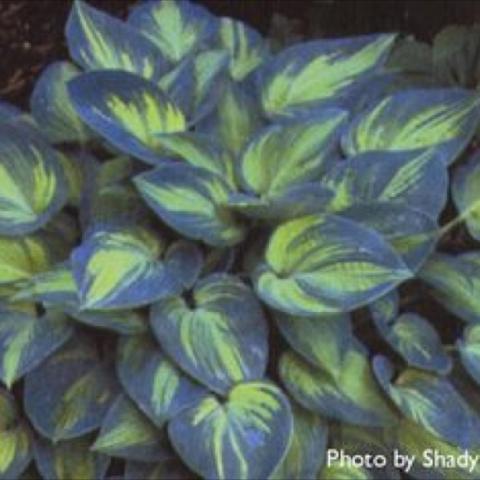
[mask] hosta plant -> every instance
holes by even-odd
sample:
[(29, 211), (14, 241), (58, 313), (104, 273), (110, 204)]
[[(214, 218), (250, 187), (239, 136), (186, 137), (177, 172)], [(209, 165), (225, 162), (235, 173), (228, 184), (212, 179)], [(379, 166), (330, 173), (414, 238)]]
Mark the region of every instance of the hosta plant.
[[(324, 461), (327, 447), (351, 454), (390, 454), (395, 450), (419, 457), (430, 447), (446, 455), (480, 451), (480, 156), (474, 145), (480, 121), (480, 97), (476, 94), (478, 33), (442, 33), (432, 47), (393, 33), (299, 43), (280, 49), (249, 26), (230, 18), (217, 18), (198, 3), (168, 0), (139, 3), (123, 21), (80, 2), (74, 3), (65, 31), (72, 61), (58, 61), (43, 71), (31, 94), (29, 114), (5, 102), (0, 105), (0, 381), (0, 478), (61, 479), (281, 479), (400, 478), (403, 473), (389, 464), (380, 470)], [(413, 478), (480, 478), (480, 470), (425, 468), (418, 462), (409, 473)]]

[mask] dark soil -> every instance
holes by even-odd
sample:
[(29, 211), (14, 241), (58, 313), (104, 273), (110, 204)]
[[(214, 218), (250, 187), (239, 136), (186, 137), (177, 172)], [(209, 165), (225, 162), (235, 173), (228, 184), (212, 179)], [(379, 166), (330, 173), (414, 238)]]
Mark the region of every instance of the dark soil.
[[(272, 15), (277, 12), (291, 19), (298, 19), (298, 33), (306, 37), (319, 36), (333, 37), (387, 31), (409, 32), (426, 41), (444, 26), (452, 23), (469, 24), (480, 21), (480, 2), (452, 0), (433, 1), (427, 0), (385, 0), (381, 1), (335, 0), (198, 0), (217, 15), (231, 16), (246, 21), (264, 33), (268, 31)], [(39, 72), (52, 61), (68, 57), (63, 31), (72, 0), (0, 0), (0, 98), (26, 108), (33, 83)], [(121, 17), (125, 16), (131, 6), (137, 2), (133, 0), (88, 0), (90, 4)]]

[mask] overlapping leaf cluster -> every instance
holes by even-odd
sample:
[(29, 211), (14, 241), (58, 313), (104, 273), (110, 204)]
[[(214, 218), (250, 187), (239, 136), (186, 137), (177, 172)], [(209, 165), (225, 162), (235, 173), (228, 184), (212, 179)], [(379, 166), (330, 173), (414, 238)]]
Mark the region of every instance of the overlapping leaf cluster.
[[(272, 54), (267, 40), (239, 21), (215, 17), (196, 3), (168, 0), (140, 3), (123, 22), (78, 1), (74, 5), (65, 31), (72, 60), (55, 63), (42, 73), (31, 96), (31, 115), (3, 102), (0, 108), (0, 381), (0, 478), (13, 479), (30, 475), (47, 479), (162, 478), (277, 479), (400, 478), (400, 472), (323, 463), (326, 445), (352, 453), (390, 453), (394, 448), (419, 456), (426, 447), (454, 455), (464, 450), (480, 451), (480, 248), (456, 255), (437, 249), (441, 237), (464, 220), (471, 246), (480, 239), (480, 158), (471, 145), (480, 122), (480, 98), (472, 89), (478, 85), (478, 30), (453, 28), (439, 34), (433, 47), (392, 34), (299, 43)], [(426, 471), (416, 464), (414, 478), (478, 478), (480, 473), (454, 470)], [(459, 216), (441, 228), (439, 218), (452, 218), (452, 198)]]

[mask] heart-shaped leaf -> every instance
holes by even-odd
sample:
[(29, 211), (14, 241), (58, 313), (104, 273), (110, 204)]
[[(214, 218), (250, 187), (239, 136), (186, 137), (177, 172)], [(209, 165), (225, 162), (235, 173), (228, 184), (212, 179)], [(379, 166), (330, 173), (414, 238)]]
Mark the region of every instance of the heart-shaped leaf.
[(151, 231), (142, 227), (130, 226), (105, 226), (92, 229), (81, 245), (73, 251), (71, 259), (73, 273), (78, 289), (80, 310), (102, 310), (128, 308), (144, 305), (175, 292), (181, 287), (166, 262), (162, 261), (161, 256), (165, 248), (162, 240)]
[(373, 362), (374, 372), (379, 382), (392, 401), (402, 412), (409, 419), (420, 425), (433, 435), (448, 442), (463, 448), (471, 448), (479, 445), (479, 432), (480, 420), (447, 379), (420, 370), (410, 369), (405, 370), (392, 382), (394, 371), (392, 366), (385, 357), (377, 356)]
[(37, 431), (54, 442), (79, 437), (94, 430), (100, 426), (114, 396), (116, 384), (109, 371), (100, 361), (97, 353), (88, 339), (77, 336), (74, 340), (68, 342), (65, 346), (50, 357), (39, 367), (26, 376), (24, 400), (26, 413)]
[(0, 235), (23, 235), (36, 230), (47, 223), (63, 206), (67, 199), (66, 179), (55, 151), (39, 137), (4, 124), (0, 128), (0, 156), (2, 160), (0, 164)]
[(472, 137), (480, 121), (480, 100), (474, 93), (459, 89), (413, 89), (396, 93), (383, 99), (366, 112), (357, 116), (343, 140), (344, 151), (351, 156), (364, 152), (377, 151), (394, 151), (433, 148), (446, 164), (451, 164), (464, 149)]
[(167, 298), (154, 305), (151, 311), (151, 321), (154, 332), (163, 349), (182, 369), (214, 391), (224, 394), (237, 383), (261, 379), (264, 375), (266, 368), (268, 351), (267, 336), (267, 327), (261, 308), (252, 291), (243, 283), (235, 277), (224, 274), (217, 274), (205, 278), (196, 285), (191, 295), (192, 299), (190, 305), (180, 296)]
[(433, 288), (435, 299), (447, 309), (466, 322), (478, 322), (480, 318), (480, 252), (473, 251), (457, 255), (451, 255), (440, 253), (433, 254), (419, 273), (419, 277)]
[(72, 322), (64, 315), (52, 312), (39, 317), (12, 311), (13, 312), (0, 312), (0, 378), (9, 389), (14, 382), (39, 365), (50, 355), (64, 344), (73, 334)]
[(231, 191), (227, 183), (219, 176), (206, 170), (183, 164), (159, 166), (154, 170), (137, 176), (134, 180), (136, 186), (147, 203), (163, 221), (176, 230), (191, 238), (199, 240), (214, 246), (229, 246), (237, 243), (242, 240), (245, 234), (244, 227), (227, 208), (227, 201)]
[(355, 222), (335, 216), (323, 215), (310, 215), (284, 223), (276, 229), (271, 237), (266, 250), (265, 264), (259, 266), (255, 274), (256, 289), (260, 297), (271, 306), (292, 315), (310, 316), (316, 314), (337, 313), (351, 310), (370, 302), (387, 292), (399, 283), (411, 276), (410, 271), (386, 241), (375, 231)]
[(182, 412), (171, 420), (168, 430), (173, 446), (187, 465), (204, 478), (228, 480), (232, 478), (245, 480), (250, 479), (267, 478), (282, 460), (288, 449), (291, 439), (293, 424), (291, 409), (287, 399), (279, 389), (272, 384), (264, 382), (241, 383), (231, 390), (225, 403), (221, 403), (215, 396), (209, 396), (190, 408)]
[(116, 70), (104, 70), (82, 74), (70, 81), (68, 85), (68, 90), (73, 104), (78, 114), (87, 125), (113, 145), (122, 151), (151, 164), (158, 164), (161, 160), (161, 143), (157, 135), (185, 131), (187, 127), (187, 120), (184, 113), (176, 104), (153, 83), (133, 74)]
[(92, 7), (81, 1), (76, 0), (72, 9), (66, 27), (66, 38), (71, 57), (86, 70), (109, 70), (116, 69), (135, 73), (149, 79), (157, 79), (166, 69), (168, 65), (161, 52), (151, 40), (127, 24)]
[(205, 390), (182, 373), (163, 353), (151, 338), (147, 336), (131, 336), (120, 339), (117, 355), (117, 372), (119, 379), (127, 394), (136, 404), (158, 427), (162, 427), (166, 421), (170, 419), (186, 408), (205, 397)]
[(276, 55), (260, 72), (260, 84), (261, 100), (265, 113), (269, 116), (290, 116), (312, 112), (319, 106), (344, 101), (354, 90), (359, 89), (359, 83), (370, 77), (384, 62), (396, 36), (382, 34), (335, 40), (318, 40), (292, 46)]
[(443, 208), (447, 200), (449, 179), (447, 169), (435, 149), (428, 149), (423, 151), (381, 152), (370, 152), (357, 155), (344, 162), (337, 163), (321, 181), (336, 192), (330, 208), (334, 210), (340, 210), (354, 205), (359, 202), (364, 203), (388, 202), (398, 203), (421, 210), (435, 219)]
[(134, 403), (122, 394), (117, 397), (104, 419), (99, 435), (90, 449), (110, 456), (145, 462), (159, 462), (171, 457), (172, 453), (168, 447), (166, 432), (158, 430), (137, 408)]
[(280, 377), (290, 393), (302, 406), (325, 417), (343, 422), (372, 427), (379, 427), (391, 424), (395, 421), (395, 417), (390, 407), (376, 383), (365, 353), (360, 347), (353, 345), (346, 354), (340, 370), (334, 378), (326, 371), (311, 365), (291, 351), (284, 353), (280, 360), (279, 369)]
[(83, 142), (91, 136), (83, 123), (76, 113), (71, 103), (67, 89), (67, 83), (81, 72), (72, 64), (68, 62), (55, 62), (45, 69), (40, 76), (36, 83), (30, 99), (30, 106), (33, 117), (47, 138), (54, 143), (77, 141)]
[(396, 351), (401, 355), (410, 366), (443, 374), (448, 372), (452, 366), (451, 360), (443, 348), (440, 337), (434, 327), (424, 318), (417, 314), (411, 313), (404, 313), (389, 323), (385, 318), (378, 315), (374, 317), (376, 327), (382, 336), (390, 345)]

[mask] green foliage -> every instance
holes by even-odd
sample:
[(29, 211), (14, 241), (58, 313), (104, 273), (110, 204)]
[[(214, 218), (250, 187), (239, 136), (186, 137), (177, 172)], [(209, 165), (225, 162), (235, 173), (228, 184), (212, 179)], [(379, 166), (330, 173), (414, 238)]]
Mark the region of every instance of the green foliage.
[[(277, 17), (278, 39), (267, 39), (235, 18), (217, 18), (201, 5), (183, 0), (141, 1), (124, 22), (76, 0), (65, 30), (72, 62), (56, 62), (42, 73), (31, 95), (31, 114), (0, 102), (0, 383), (0, 479), (37, 478), (65, 480), (260, 479), (399, 479), (401, 474), (390, 464), (374, 468), (328, 460), (328, 448), (352, 455), (390, 455), (394, 450), (420, 458), (428, 447), (446, 455), (480, 451), (480, 163), (475, 136), (480, 123), (479, 27), (449, 27), (435, 38), (432, 46), (390, 33), (298, 43), (294, 26)], [(479, 469), (424, 467), (418, 462), (409, 473), (414, 478), (479, 478)]]

